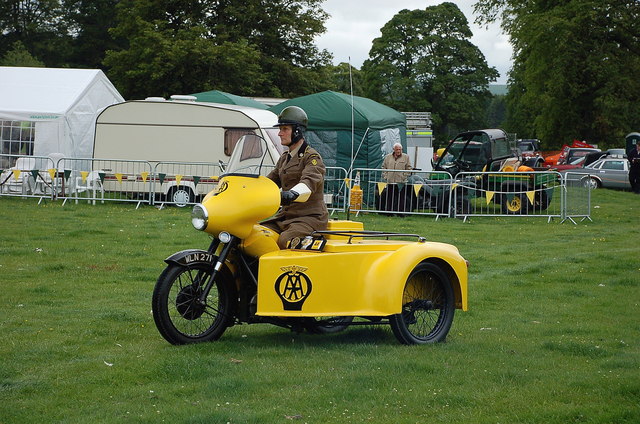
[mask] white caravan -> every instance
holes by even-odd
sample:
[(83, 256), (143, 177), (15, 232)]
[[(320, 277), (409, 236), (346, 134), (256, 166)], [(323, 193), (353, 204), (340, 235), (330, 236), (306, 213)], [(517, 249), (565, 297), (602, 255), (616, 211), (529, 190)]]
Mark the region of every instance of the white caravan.
[[(212, 171), (212, 164), (222, 166), (227, 163), (240, 137), (246, 134), (255, 134), (271, 142), (278, 151), (282, 150), (275, 125), (278, 116), (269, 111), (243, 106), (193, 102), (189, 96), (172, 96), (172, 100), (168, 101), (161, 98), (152, 98), (141, 101), (128, 101), (107, 107), (97, 116), (93, 155), (93, 179), (100, 177), (105, 192), (124, 192), (137, 195), (152, 192), (156, 195), (164, 195), (165, 200), (182, 205), (195, 201), (197, 196), (205, 194), (212, 189), (221, 170)], [(139, 163), (134, 161), (146, 161), (150, 164)]]

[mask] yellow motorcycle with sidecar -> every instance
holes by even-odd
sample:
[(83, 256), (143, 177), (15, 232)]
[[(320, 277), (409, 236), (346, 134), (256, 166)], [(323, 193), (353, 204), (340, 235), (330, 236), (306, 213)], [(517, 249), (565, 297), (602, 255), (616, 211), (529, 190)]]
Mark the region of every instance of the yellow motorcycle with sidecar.
[(315, 333), (334, 333), (355, 325), (389, 325), (400, 343), (419, 344), (444, 341), (452, 325), (455, 309), (467, 310), (468, 263), (453, 245), (428, 241), (419, 235), (365, 231), (362, 223), (348, 220), (330, 220), (326, 231), (318, 231), (284, 250), (277, 246), (278, 234), (259, 223), (275, 213), (280, 206), (280, 189), (264, 175), (264, 163), (276, 162), (268, 142), (256, 136), (245, 136), (236, 147), (240, 160), (244, 156), (248, 165), (239, 160), (235, 170), (222, 175), (216, 188), (192, 209), (192, 225), (213, 237), (208, 249), (189, 249), (175, 253), (166, 259), (167, 266), (158, 279), (152, 295), (152, 310), (155, 323), (161, 335), (173, 345), (218, 340), (227, 328), (238, 324), (269, 323), (294, 330)]

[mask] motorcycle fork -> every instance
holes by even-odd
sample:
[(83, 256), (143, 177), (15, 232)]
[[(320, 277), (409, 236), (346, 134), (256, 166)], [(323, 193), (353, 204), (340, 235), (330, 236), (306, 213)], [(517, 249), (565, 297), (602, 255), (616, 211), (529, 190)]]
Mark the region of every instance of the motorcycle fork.
[(254, 261), (254, 266), (252, 269), (252, 263), (247, 262), (247, 258), (244, 254), (240, 254), (238, 258), (240, 265), (239, 270), (239, 274), (241, 282), (239, 289), (239, 309), (238, 318), (243, 322), (250, 322), (255, 316), (256, 299), (255, 299), (257, 292), (257, 266)]
[(215, 255), (216, 252), (220, 243), (220, 242), (218, 239), (214, 238), (211, 243), (207, 251), (209, 253), (213, 255)]
[[(198, 300), (201, 305), (206, 304), (206, 299), (212, 287), (215, 282), (215, 278), (222, 268), (226, 259), (231, 251), (236, 246), (238, 239), (232, 236), (231, 240), (227, 244), (223, 245), (222, 249), (213, 268), (212, 272), (209, 279), (206, 284), (201, 293)], [(220, 241), (216, 240), (211, 243), (210, 249), (214, 253)]]

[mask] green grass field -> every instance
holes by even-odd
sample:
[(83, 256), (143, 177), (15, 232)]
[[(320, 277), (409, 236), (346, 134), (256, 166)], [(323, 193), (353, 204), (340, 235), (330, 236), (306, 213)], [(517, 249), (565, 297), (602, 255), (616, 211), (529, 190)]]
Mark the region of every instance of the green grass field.
[(151, 294), (165, 257), (179, 249), (207, 247), (209, 238), (191, 228), (188, 209), (101, 205), (46, 203), (39, 205), (34, 199), (0, 198), (0, 306), (0, 423), (160, 423), (640, 423), (640, 196), (621, 191), (597, 190), (593, 192), (592, 220), (574, 224), (535, 218), (475, 218), (470, 221), (411, 216), (404, 219), (371, 214), (357, 217), (369, 229), (419, 233), (431, 240), (453, 243), (470, 262), (469, 312), (457, 311), (447, 343), (425, 346), (402, 346), (387, 327), (356, 327), (339, 334), (324, 336), (297, 334), (269, 325), (231, 327), (218, 342), (174, 347), (163, 340), (155, 328), (151, 314)]

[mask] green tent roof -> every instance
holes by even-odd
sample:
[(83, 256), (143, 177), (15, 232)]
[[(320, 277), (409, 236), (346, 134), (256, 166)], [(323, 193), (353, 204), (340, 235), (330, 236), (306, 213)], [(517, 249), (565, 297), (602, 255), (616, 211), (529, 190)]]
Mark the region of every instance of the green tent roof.
[(269, 107), (252, 99), (216, 90), (204, 92), (190, 94), (196, 97), (198, 102), (207, 102), (238, 105), (252, 107), (265, 110)]
[[(298, 106), (305, 110), (309, 118), (308, 130), (351, 130), (352, 122), (352, 95), (331, 91), (325, 91), (314, 94), (291, 99), (268, 109), (277, 114), (287, 106)], [(381, 129), (393, 127), (406, 127), (405, 115), (391, 108), (367, 98), (353, 96), (353, 119), (355, 128), (360, 130), (373, 129)]]
[[(396, 140), (406, 147), (406, 120), (405, 115), (393, 109), (369, 99), (331, 91), (326, 91), (292, 99), (268, 109), (277, 114), (287, 106), (298, 106), (305, 110), (309, 119), (309, 124), (304, 138), (321, 154), (326, 165), (351, 169), (353, 155), (355, 167), (380, 168), (384, 155)], [(352, 134), (352, 112), (354, 125)]]

